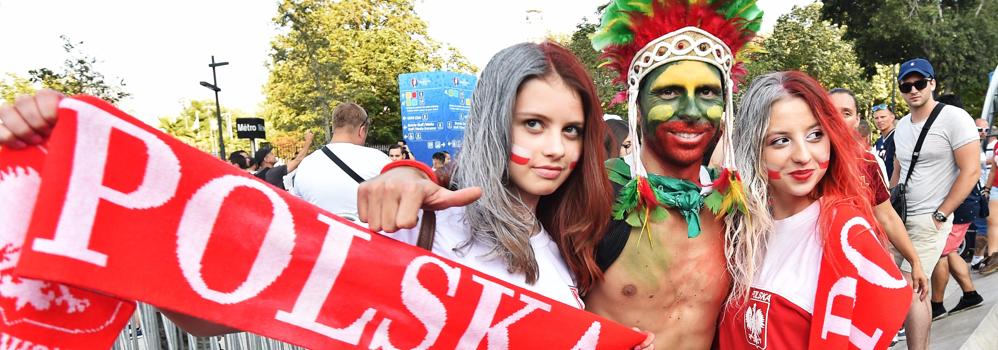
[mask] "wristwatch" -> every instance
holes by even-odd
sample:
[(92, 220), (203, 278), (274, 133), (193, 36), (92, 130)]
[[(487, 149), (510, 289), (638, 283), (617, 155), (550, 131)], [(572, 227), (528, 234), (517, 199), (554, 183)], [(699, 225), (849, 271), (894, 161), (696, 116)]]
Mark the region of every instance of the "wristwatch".
[(934, 219), (939, 222), (941, 223), (945, 223), (947, 220), (947, 215), (944, 214), (938, 211), (937, 211), (932, 214)]

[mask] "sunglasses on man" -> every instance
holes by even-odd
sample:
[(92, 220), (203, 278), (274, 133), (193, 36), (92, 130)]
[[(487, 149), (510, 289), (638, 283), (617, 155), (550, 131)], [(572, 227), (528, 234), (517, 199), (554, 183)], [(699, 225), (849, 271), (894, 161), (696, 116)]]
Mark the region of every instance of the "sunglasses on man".
[(899, 88), (902, 93), (910, 93), (913, 87), (919, 91), (925, 88), (928, 84), (931, 79), (922, 79), (913, 82), (907, 83), (903, 83), (899, 85)]
[(887, 104), (879, 104), (872, 107), (872, 112), (875, 113), (881, 110), (887, 110), (892, 112), (889, 108)]

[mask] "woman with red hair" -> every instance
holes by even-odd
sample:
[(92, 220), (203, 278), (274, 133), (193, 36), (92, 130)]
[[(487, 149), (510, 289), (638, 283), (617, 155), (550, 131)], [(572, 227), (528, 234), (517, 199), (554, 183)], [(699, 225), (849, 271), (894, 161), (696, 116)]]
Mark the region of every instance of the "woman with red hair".
[(719, 327), (719, 344), (722, 349), (873, 349), (886, 349), (904, 318), (913, 293), (885, 248), (886, 238), (873, 217), (870, 201), (871, 189), (862, 183), (857, 164), (862, 151), (852, 137), (852, 132), (838, 116), (825, 91), (815, 79), (799, 72), (779, 72), (761, 76), (753, 82), (744, 96), (734, 127), (734, 164), (742, 173), (747, 196), (746, 211), (726, 217), (726, 253), (734, 286)]
[[(482, 197), (469, 205), (436, 211), (434, 223), (396, 232), (390, 237), (429, 248), (437, 254), (575, 307), (583, 308), (577, 285), (588, 281), (576, 281), (576, 276), (591, 276), (581, 254), (567, 249), (573, 240), (588, 239), (594, 229), (604, 227), (609, 221), (613, 192), (602, 165), (604, 125), (602, 111), (591, 79), (577, 58), (558, 44), (546, 42), (541, 44), (521, 43), (504, 49), (495, 55), (484, 69), (476, 87), (467, 121), (462, 149), (456, 159), (451, 184), (456, 188), (476, 187), (482, 189)], [(364, 215), (370, 223), (380, 219)], [(395, 231), (385, 223), (385, 231)]]

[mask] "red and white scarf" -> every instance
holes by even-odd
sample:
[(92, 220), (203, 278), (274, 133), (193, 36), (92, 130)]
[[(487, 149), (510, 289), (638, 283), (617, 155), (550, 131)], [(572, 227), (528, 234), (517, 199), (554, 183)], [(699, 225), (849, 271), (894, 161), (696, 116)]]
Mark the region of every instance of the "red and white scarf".
[(912, 291), (891, 257), (878, 240), (868, 220), (857, 209), (847, 206), (838, 206), (832, 213), (832, 224), (827, 233), (815, 299), (809, 341), (809, 349), (887, 349), (894, 335), (903, 323), (912, 298)]
[(623, 326), (370, 231), (313, 206), (154, 129), (97, 98), (85, 96), (61, 100), (58, 123), (46, 145), (22, 150), (0, 149), (0, 196), (5, 222), (0, 222), (0, 347), (11, 349), (108, 349), (134, 310), (134, 300), (314, 349), (363, 348), (530, 348), (542, 343), (545, 348), (576, 349), (623, 348), (638, 345), (645, 336)]

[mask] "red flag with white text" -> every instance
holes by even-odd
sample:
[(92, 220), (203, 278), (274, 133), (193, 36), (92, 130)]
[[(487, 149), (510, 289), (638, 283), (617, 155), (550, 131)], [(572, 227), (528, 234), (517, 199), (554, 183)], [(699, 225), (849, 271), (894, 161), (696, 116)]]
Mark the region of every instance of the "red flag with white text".
[(106, 349), (110, 347), (135, 309), (134, 303), (59, 283), (22, 277), (13, 272), (23, 250), (30, 217), (35, 209), (35, 201), (40, 189), (44, 184), (41, 176), (47, 151), (45, 145), (21, 151), (0, 150), (0, 230), (0, 349), (60, 349), (83, 348)]
[(28, 225), (15, 274), (97, 291), (128, 300), (137, 300), (225, 325), (312, 348), (490, 348), (616, 349), (635, 346), (644, 336), (621, 325), (552, 300), (414, 247), (381, 236), (315, 207), (152, 128), (94, 97), (65, 98), (60, 104), (59, 121), (42, 154), (0, 149), (0, 160), (14, 167), (24, 167), (17, 162), (44, 162), (35, 169), (41, 182), (31, 219), (18, 221)]

